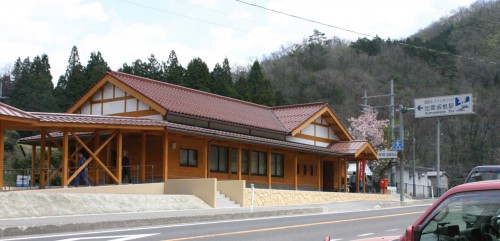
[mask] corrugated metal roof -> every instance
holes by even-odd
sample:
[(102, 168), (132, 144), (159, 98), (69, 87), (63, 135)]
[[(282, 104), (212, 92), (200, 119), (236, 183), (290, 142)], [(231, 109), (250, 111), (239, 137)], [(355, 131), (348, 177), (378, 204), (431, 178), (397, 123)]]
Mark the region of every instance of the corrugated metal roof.
[(284, 106), (272, 107), (273, 112), (283, 125), (286, 129), (287, 132), (291, 132), (297, 128), (306, 121), (327, 105), (327, 103), (322, 102), (318, 103), (313, 103), (298, 105)]
[(26, 112), (11, 106), (3, 103), (0, 103), (0, 115), (5, 116), (14, 117), (18, 118), (31, 119), (36, 120), (37, 118), (30, 114)]
[(41, 122), (64, 123), (70, 123), (93, 124), (116, 125), (122, 125), (145, 126), (165, 126), (165, 121), (149, 119), (147, 118), (125, 117), (109, 116), (83, 115), (73, 114), (51, 113), (34, 112), (30, 112), (30, 114), (36, 117)]
[(284, 127), (269, 107), (218, 95), (158, 81), (132, 75), (111, 71), (110, 75), (127, 85), (161, 106), (170, 112), (216, 120), (281, 132), (286, 132)]
[(357, 153), (362, 147), (368, 143), (367, 141), (344, 141), (336, 143), (330, 145), (329, 149), (330, 149), (336, 152), (336, 153), (343, 154), (353, 155)]

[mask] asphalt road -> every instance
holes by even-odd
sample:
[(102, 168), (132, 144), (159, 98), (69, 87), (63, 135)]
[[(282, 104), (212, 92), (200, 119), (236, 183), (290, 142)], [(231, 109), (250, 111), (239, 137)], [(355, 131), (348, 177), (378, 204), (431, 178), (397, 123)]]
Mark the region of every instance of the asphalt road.
[(206, 223), (173, 225), (158, 227), (146, 227), (134, 229), (129, 229), (80, 233), (70, 233), (31, 237), (27, 236), (18, 238), (6, 239), (7, 240), (57, 240), (64, 241), (91, 240), (110, 240), (117, 241), (138, 240), (142, 241), (159, 240), (179, 241), (183, 240), (222, 241), (236, 240), (240, 241), (271, 240), (275, 241), (324, 240), (325, 236), (330, 236), (332, 240), (352, 240), (370, 237), (393, 235), (400, 235), (405, 231), (406, 227), (412, 224), (429, 206), (412, 206), (410, 207), (351, 212), (284, 217)]

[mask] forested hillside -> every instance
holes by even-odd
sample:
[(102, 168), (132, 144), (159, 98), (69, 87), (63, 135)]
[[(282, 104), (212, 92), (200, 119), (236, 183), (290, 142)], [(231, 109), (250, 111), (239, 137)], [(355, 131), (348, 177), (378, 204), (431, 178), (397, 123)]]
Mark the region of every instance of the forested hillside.
[[(201, 58), (193, 58), (185, 68), (179, 63), (175, 51), (171, 51), (168, 60), (157, 60), (153, 54), (145, 60), (139, 59), (131, 63), (125, 63), (117, 70), (158, 80), (270, 106), (321, 101), (327, 101), (347, 127), (347, 118), (359, 116), (362, 95), (366, 89), (368, 96), (388, 94), (390, 90), (389, 81), (395, 81), (396, 104), (412, 107), (414, 98), (473, 93), (475, 99), (475, 115), (441, 118), (441, 151), (442, 169), (452, 177), (452, 186), (462, 182), (464, 176), (474, 165), (489, 164), (500, 164), (499, 125), (500, 108), (498, 101), (500, 86), (500, 1), (478, 1), (468, 8), (459, 9), (450, 16), (445, 17), (406, 39), (361, 38), (351, 41), (325, 35), (319, 30), (313, 31), (311, 36), (293, 44), (289, 44), (255, 62), (250, 66), (231, 66), (229, 60), (225, 59), (211, 70)], [(92, 53), (86, 66), (80, 62), (78, 50), (76, 46), (70, 52), (66, 73), (59, 77), (56, 86), (51, 81), (49, 56), (44, 55), (14, 60), (11, 68), (5, 68), (0, 74), (6, 103), (28, 111), (64, 111), (110, 68), (99, 51)], [(409, 111), (405, 116), (405, 128), (416, 140), (416, 156), (418, 165), (434, 167), (436, 157), (436, 118), (416, 119)], [(389, 98), (378, 98), (367, 101), (370, 106), (383, 106), (389, 104)], [(388, 108), (379, 108), (379, 119), (388, 119)], [(407, 147), (406, 156), (411, 155)]]
[[(322, 100), (327, 100), (346, 125), (348, 117), (359, 115), (362, 93), (367, 89), (368, 96), (390, 94), (390, 79), (395, 81), (396, 104), (412, 107), (415, 98), (472, 93), (476, 99), (474, 115), (441, 118), (441, 168), (452, 177), (453, 185), (463, 181), (463, 177), (474, 165), (489, 164), (500, 164), (500, 149), (498, 132), (500, 131), (500, 106), (498, 102), (500, 87), (500, 1), (484, 2), (480, 1), (467, 8), (457, 10), (453, 15), (442, 19), (406, 39), (398, 40), (390, 40), (361, 38), (354, 42), (328, 37), (318, 31), (300, 43), (288, 45), (266, 57), (262, 63), (264, 74), (280, 92), (285, 103), (299, 103)], [(405, 116), (405, 128), (416, 137), (416, 156), (418, 165), (434, 167), (436, 158), (436, 118), (416, 119), (410, 111)], [(368, 104), (374, 106), (389, 105), (389, 98), (369, 99)], [(380, 118), (388, 118), (388, 108), (380, 108)], [(406, 150), (407, 157), (412, 153)]]

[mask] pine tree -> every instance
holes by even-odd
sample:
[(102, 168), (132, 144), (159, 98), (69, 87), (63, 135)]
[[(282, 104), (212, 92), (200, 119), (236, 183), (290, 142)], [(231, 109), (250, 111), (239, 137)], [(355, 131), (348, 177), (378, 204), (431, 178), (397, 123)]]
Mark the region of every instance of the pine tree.
[(211, 74), (211, 86), (210, 88), (213, 93), (225, 96), (236, 97), (236, 93), (233, 84), (232, 79), (231, 72), (227, 58), (225, 58), (222, 67), (218, 62), (215, 66)]
[(54, 95), (56, 96), (59, 108), (60, 112), (61, 111), (66, 109), (86, 92), (88, 87), (86, 78), (85, 73), (85, 69), (80, 62), (78, 51), (76, 46), (73, 46), (70, 56), (68, 60), (68, 65), (64, 76), (60, 76), (59, 80), (56, 87), (54, 91)]
[(92, 52), (90, 56), (90, 58), (85, 69), (86, 82), (85, 85), (87, 90), (99, 80), (109, 69), (107, 62), (104, 60), (100, 52), (98, 50), (97, 54), (96, 52)]
[(36, 56), (31, 63), (28, 57), (24, 60), (19, 69), (20, 73), (14, 81), (14, 89), (12, 97), (12, 104), (21, 109), (29, 111), (35, 111), (52, 112), (57, 111), (57, 104), (53, 95), (53, 88), (52, 77), (50, 73), (50, 66), (48, 56), (44, 54), (41, 56)]
[(164, 73), (164, 79), (166, 82), (179, 85), (183, 83), (183, 80), (186, 70), (179, 64), (178, 59), (174, 50), (172, 50), (169, 55), (169, 57), (167, 61), (167, 63), (163, 63)]
[(205, 62), (204, 62), (199, 58), (195, 58), (189, 62), (187, 67), (183, 85), (187, 87), (204, 91), (210, 92), (210, 75), (209, 70)]
[(264, 78), (261, 67), (258, 61), (255, 61), (252, 66), (250, 71), (248, 75), (247, 82), (250, 91), (253, 95), (251, 101), (255, 103), (264, 105), (268, 106), (272, 106), (276, 105), (276, 93), (273, 88), (269, 80)]

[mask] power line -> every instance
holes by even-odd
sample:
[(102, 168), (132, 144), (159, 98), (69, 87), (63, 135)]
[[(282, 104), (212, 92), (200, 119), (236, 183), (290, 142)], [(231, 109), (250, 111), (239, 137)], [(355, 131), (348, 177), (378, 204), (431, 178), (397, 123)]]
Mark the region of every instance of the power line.
[[(254, 7), (264, 9), (264, 10), (273, 12), (287, 16), (309, 22), (329, 27), (356, 34), (368, 37), (374, 38), (379, 36), (375, 36), (357, 31), (344, 28), (325, 23), (310, 19), (291, 14), (276, 10), (264, 7), (256, 4), (250, 3), (240, 0), (236, 0), (234, 1)], [(442, 51), (431, 49), (425, 47), (404, 43), (397, 41), (396, 44), (405, 45), (403, 46), (411, 47), (436, 53), (452, 56), (459, 58), (487, 63), (492, 64), (499, 64), (495, 61), (489, 61), (473, 57), (464, 56)]]
[(162, 9), (138, 3), (132, 1), (124, 0), (119, 0), (125, 3), (152, 10), (164, 13), (181, 17), (212, 25), (232, 29), (237, 31), (246, 33), (263, 37), (271, 39), (273, 39), (281, 41), (285, 41), (286, 40), (276, 38), (269, 36), (254, 33), (246, 30), (235, 28), (230, 26), (217, 23), (205, 20), (198, 18), (192, 17), (185, 15)]

